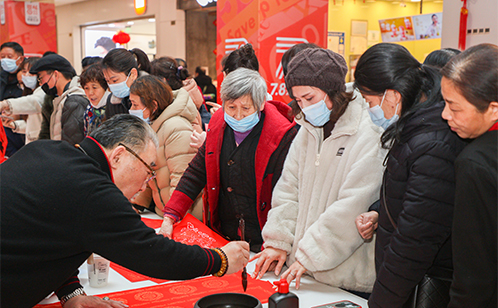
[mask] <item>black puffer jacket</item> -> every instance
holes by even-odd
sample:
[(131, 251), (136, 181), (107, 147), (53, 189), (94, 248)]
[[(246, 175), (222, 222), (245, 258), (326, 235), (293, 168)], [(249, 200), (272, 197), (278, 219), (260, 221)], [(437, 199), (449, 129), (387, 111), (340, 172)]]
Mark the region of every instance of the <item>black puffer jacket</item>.
[[(381, 191), (381, 201), (375, 253), (377, 277), (369, 303), (370, 308), (382, 307), (389, 308), (402, 307), (415, 287), (425, 274), (436, 269), (452, 270), (451, 233), (455, 188), (454, 160), (466, 144), (453, 132), (441, 117), (445, 103), (441, 102), (417, 111), (406, 124), (403, 130), (401, 143), (395, 143), (389, 153)], [(384, 202), (386, 201), (389, 213), (397, 226), (395, 229), (388, 216)]]

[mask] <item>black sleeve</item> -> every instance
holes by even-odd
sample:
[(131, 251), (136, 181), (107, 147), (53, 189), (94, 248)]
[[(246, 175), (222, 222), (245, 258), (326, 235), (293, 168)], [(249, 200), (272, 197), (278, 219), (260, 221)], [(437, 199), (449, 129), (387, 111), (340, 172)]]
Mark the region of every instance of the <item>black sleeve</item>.
[(187, 195), (190, 199), (195, 200), (199, 194), (205, 186), (207, 181), (206, 172), (205, 153), (206, 149), (205, 142), (199, 149), (196, 155), (189, 164), (183, 175), (179, 181), (175, 191), (179, 191)]
[(491, 171), (490, 166), (485, 166), (468, 159), (456, 163), (456, 189), (455, 212), (452, 230), (454, 277), (450, 292), (451, 298), (448, 308), (465, 307), (498, 307), (497, 300), (497, 240), (497, 202), (497, 175)]
[(369, 211), (374, 211), (379, 212), (380, 206), (380, 200), (375, 201), (371, 206), (370, 204)]
[(156, 278), (174, 280), (183, 280), (216, 273), (220, 269), (221, 259), (217, 253), (212, 250), (199, 247), (182, 244), (156, 234), (154, 230), (146, 226), (132, 208), (131, 204), (123, 195), (115, 185), (107, 181), (102, 181), (98, 183), (92, 183), (91, 187), (95, 187), (88, 192), (85, 208), (79, 209), (75, 216), (80, 218), (79, 225), (82, 233), (80, 237), (86, 251), (92, 251), (118, 264), (142, 274)]
[[(369, 307), (373, 308), (382, 307), (402, 307), (415, 287), (422, 279), (432, 265), (440, 248), (449, 238), (451, 234), (451, 224), (453, 213), (455, 187), (454, 178), (454, 166), (452, 158), (454, 154), (448, 146), (435, 144), (432, 149), (417, 158), (411, 166), (403, 201), (402, 210), (398, 218), (397, 227), (384, 251), (384, 259), (378, 270), (377, 277), (372, 293), (369, 299)], [(437, 176), (433, 173), (437, 169)]]
[(63, 285), (56, 290), (55, 291), (56, 294), (59, 299), (71, 293), (75, 290), (79, 288), (82, 288), (82, 284), (81, 286), (78, 276), (79, 271), (77, 270)]
[(84, 139), (84, 113), (89, 102), (86, 98), (80, 95), (70, 95), (66, 100), (62, 111), (61, 120), (61, 139), (66, 141), (73, 145), (80, 142)]
[(273, 174), (272, 181), (272, 189), (273, 189), (281, 175), (283, 168), (284, 163), (290, 147), (298, 131), (296, 125), (289, 129), (286, 133), (281, 140), (279, 145), (270, 158), (269, 163), (267, 167), (265, 176), (268, 174)]

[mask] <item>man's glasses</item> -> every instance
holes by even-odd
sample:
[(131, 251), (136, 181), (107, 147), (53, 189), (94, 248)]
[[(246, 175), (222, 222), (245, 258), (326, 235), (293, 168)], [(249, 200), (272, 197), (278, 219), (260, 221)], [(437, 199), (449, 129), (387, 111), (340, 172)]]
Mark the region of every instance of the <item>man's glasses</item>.
[(156, 173), (149, 164), (148, 164), (135, 152), (130, 148), (124, 144), (123, 143), (119, 143), (119, 145), (124, 147), (127, 151), (133, 155), (144, 164), (149, 171), (148, 172), (150, 175), (147, 179), (145, 183), (147, 184), (150, 181), (156, 178)]
[[(49, 74), (45, 74), (44, 76), (40, 77), (37, 78), (39, 84), (41, 84), (42, 81), (44, 77), (45, 77)], [(48, 84), (48, 81), (50, 81), (50, 80), (53, 75), (53, 72), (50, 76), (49, 80), (47, 81)]]

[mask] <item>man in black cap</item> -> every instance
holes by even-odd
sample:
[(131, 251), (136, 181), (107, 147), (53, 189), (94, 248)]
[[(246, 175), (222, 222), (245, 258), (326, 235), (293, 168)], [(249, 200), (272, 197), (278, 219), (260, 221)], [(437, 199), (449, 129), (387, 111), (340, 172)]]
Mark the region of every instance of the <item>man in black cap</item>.
[(52, 54), (42, 58), (31, 67), (30, 74), (38, 74), (38, 80), (44, 92), (50, 96), (56, 96), (53, 101), (53, 109), (50, 120), (50, 139), (55, 140), (65, 140), (71, 144), (75, 144), (83, 140), (84, 136), (84, 113), (89, 103), (86, 97), (83, 89), (79, 87), (79, 80), (74, 69), (67, 59), (57, 54)]

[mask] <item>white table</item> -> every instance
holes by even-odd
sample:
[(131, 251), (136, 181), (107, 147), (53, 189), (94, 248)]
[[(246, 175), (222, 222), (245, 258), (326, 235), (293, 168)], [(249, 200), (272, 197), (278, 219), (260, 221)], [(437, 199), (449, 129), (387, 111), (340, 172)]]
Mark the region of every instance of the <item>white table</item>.
[[(309, 276), (304, 276), (301, 280), (300, 289), (296, 291), (294, 283), (291, 284), (290, 291), (296, 294), (299, 298), (300, 308), (307, 308), (332, 302), (344, 300), (349, 300), (362, 306), (362, 308), (368, 308), (367, 301), (360, 297), (340, 289), (318, 282)], [(99, 288), (94, 288), (89, 286), (87, 269), (86, 261), (80, 268), (79, 278), (81, 283), (84, 287), (85, 291), (88, 295), (97, 295), (152, 286), (159, 285), (151, 281), (131, 282), (119, 274), (111, 268), (110, 270), (109, 279), (107, 286)], [(272, 282), (279, 279), (273, 273), (266, 273), (262, 279)], [(46, 304), (57, 302), (57, 296), (53, 295), (39, 303)], [(247, 265), (248, 274), (254, 272), (255, 260)], [(142, 214), (143, 217), (154, 219), (161, 219), (153, 213)], [(263, 304), (263, 307), (267, 308), (269, 304)]]

